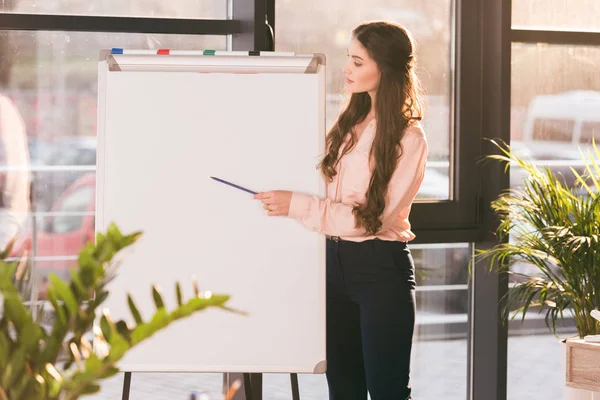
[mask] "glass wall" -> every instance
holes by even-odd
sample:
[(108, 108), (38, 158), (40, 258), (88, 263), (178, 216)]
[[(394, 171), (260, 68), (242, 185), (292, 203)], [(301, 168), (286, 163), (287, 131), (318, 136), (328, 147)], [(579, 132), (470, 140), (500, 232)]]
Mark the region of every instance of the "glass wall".
[[(575, 180), (570, 168), (582, 171), (580, 151), (590, 146), (592, 138), (600, 142), (600, 73), (600, 48), (583, 46), (512, 43), (511, 144), (521, 156), (540, 166), (549, 166), (554, 172), (562, 175), (569, 186), (573, 187)], [(559, 328), (559, 338), (555, 337), (545, 325), (544, 314), (539, 315), (534, 309), (529, 311), (524, 323), (520, 324), (520, 316), (509, 325), (508, 360), (508, 398), (517, 400), (524, 399), (552, 399), (560, 397), (565, 385), (565, 357), (560, 339), (576, 335), (571, 321)], [(527, 177), (520, 169), (513, 167), (511, 171), (511, 187), (519, 187)], [(534, 276), (538, 271), (533, 265), (521, 262), (513, 266), (513, 271)], [(552, 12), (558, 20), (559, 13), (555, 7)], [(532, 365), (544, 365), (543, 369), (531, 368)]]
[(429, 147), (428, 167), (422, 189), (418, 196), (420, 200), (447, 200), (450, 196), (449, 164), (452, 132), (450, 119), (453, 90), (453, 66), (452, 56), (455, 44), (453, 37), (453, 9), (451, 0), (437, 1), (411, 1), (378, 0), (366, 2), (335, 0), (331, 1), (311, 0), (277, 0), (276, 5), (276, 51), (323, 52), (327, 57), (327, 128), (331, 127), (348, 98), (343, 92), (344, 85), (343, 66), (346, 61), (347, 48), (353, 28), (361, 22), (371, 20), (391, 20), (402, 24), (412, 33), (417, 42), (417, 74), (424, 88), (425, 114), (423, 125), (428, 137)]
[[(409, 245), (415, 261), (417, 280), (417, 303), (416, 326), (412, 357), (411, 381), (414, 398), (426, 400), (446, 399), (451, 400), (465, 400), (467, 393), (467, 349), (468, 287), (467, 283), (469, 259), (472, 253), (472, 245), (465, 243), (454, 243), (450, 244)], [(327, 397), (327, 386), (324, 376), (299, 376), (301, 399), (321, 400)], [(286, 377), (267, 375), (264, 384), (273, 386), (279, 382), (279, 387), (286, 388)], [(287, 396), (273, 397), (273, 399), (290, 399), (290, 392), (288, 388)]]
[[(455, 43), (453, 36), (453, 1), (408, 1), (378, 0), (374, 2), (318, 1), (278, 0), (276, 4), (276, 51), (314, 52), (316, 48), (327, 55), (327, 128), (331, 128), (349, 96), (344, 92), (344, 77), (342, 69), (346, 61), (347, 48), (353, 27), (366, 20), (391, 20), (402, 24), (413, 34), (417, 42), (417, 74), (423, 84), (426, 107), (423, 123), (430, 146), (428, 166), (423, 185), (417, 196), (418, 200), (446, 200), (450, 198), (449, 162), (452, 136), (451, 121), (454, 65), (452, 59)], [(415, 397), (425, 399), (465, 399), (467, 377), (467, 267), (472, 248), (469, 244), (415, 245), (411, 247), (416, 262), (418, 279), (417, 298), (417, 326), (413, 356), (412, 375)], [(301, 398), (324, 399), (327, 392), (325, 379), (319, 377), (301, 376), (300, 381)], [(267, 375), (265, 385), (269, 384), (285, 378)]]
[[(82, 246), (93, 237), (95, 208), (96, 92), (98, 49), (116, 47), (147, 49), (171, 48), (186, 49), (226, 49), (226, 38), (222, 36), (159, 35), (105, 33), (0, 31), (0, 110), (2, 114), (0, 157), (0, 244), (15, 232), (19, 233), (15, 254), (29, 248), (33, 256), (38, 297), (44, 299), (47, 273), (54, 272), (65, 277)], [(347, 99), (344, 93), (342, 68), (352, 28), (363, 20), (388, 19), (403, 23), (417, 39), (417, 73), (423, 83), (426, 111), (423, 123), (430, 145), (428, 168), (418, 200), (451, 200), (450, 160), (454, 141), (453, 120), (455, 34), (453, 1), (391, 0), (374, 0), (368, 3), (351, 0), (276, 0), (276, 51), (323, 52), (328, 56), (327, 127), (331, 126)], [(411, 245), (417, 268), (417, 316), (412, 377), (415, 396), (420, 399), (465, 399), (467, 395), (467, 317), (469, 310), (467, 290), (467, 266), (473, 250), (472, 243)], [(227, 18), (228, 0), (189, 0), (184, 2), (84, 0), (13, 0), (0, 2), (0, 12), (65, 15), (197, 18)], [(189, 398), (191, 391), (218, 399), (222, 383), (220, 374), (146, 374), (133, 376), (131, 399)], [(289, 377), (285, 375), (266, 375), (264, 382), (265, 399), (290, 399)], [(326, 397), (326, 384), (324, 376), (299, 376), (302, 399), (322, 399)], [(122, 375), (104, 383), (102, 394), (89, 398), (114, 399), (121, 395)], [(523, 346), (532, 347), (524, 340)]]
[[(468, 303), (467, 282), (468, 260), (472, 253), (472, 244), (463, 243), (458, 244), (414, 245), (410, 246), (415, 262), (417, 277), (417, 313), (415, 339), (413, 349), (411, 375), (414, 397), (424, 400), (465, 400), (467, 391), (467, 317)], [(191, 392), (204, 393), (212, 400), (220, 399), (222, 379), (219, 374), (133, 374), (131, 385), (131, 399), (187, 399)], [(264, 374), (263, 379), (264, 398), (270, 400), (290, 400), (292, 395), (289, 374)], [(322, 400), (327, 398), (327, 383), (324, 375), (298, 375), (301, 400)], [(119, 397), (123, 379), (121, 375), (106, 381), (101, 394), (90, 398), (96, 400), (113, 399)], [(156, 397), (156, 393), (160, 393), (161, 397)]]
[(115, 47), (155, 49), (166, 47), (197, 50), (207, 48), (226, 49), (226, 38), (221, 36), (159, 35), (100, 33), (10, 31), (0, 33), (0, 42), (4, 46), (0, 54), (0, 245), (3, 249), (10, 237), (18, 233), (13, 256), (28, 251), (33, 258), (33, 269), (40, 298), (44, 300), (48, 273), (53, 272), (64, 278), (68, 277), (68, 268), (74, 264), (81, 248), (94, 237), (96, 141), (97, 65), (100, 49)]

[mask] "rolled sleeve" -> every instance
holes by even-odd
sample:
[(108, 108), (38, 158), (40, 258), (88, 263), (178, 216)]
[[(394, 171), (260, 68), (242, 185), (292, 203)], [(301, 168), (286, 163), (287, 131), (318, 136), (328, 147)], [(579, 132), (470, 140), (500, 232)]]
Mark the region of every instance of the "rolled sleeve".
[(299, 220), (303, 218), (307, 214), (311, 200), (311, 196), (306, 194), (297, 192), (293, 192), (290, 204), (289, 213), (289, 217)]

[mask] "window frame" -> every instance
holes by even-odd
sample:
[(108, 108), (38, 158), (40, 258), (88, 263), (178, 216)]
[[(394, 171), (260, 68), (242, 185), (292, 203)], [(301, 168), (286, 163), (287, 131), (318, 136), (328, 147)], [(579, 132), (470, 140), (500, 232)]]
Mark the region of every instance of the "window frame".
[(453, 21), (452, 28), (454, 40), (454, 48), (451, 52), (451, 72), (453, 76), (453, 96), (450, 109), (451, 121), (449, 170), (451, 195), (449, 200), (416, 201), (411, 210), (411, 223), (416, 236), (415, 243), (442, 243), (475, 242), (481, 239), (483, 234), (481, 185), (477, 161), (481, 157), (482, 141), (482, 123), (483, 101), (482, 82), (483, 78), (482, 63), (481, 24), (472, 22), (480, 20), (480, 0), (455, 0), (453, 6)]
[[(584, 32), (524, 29), (512, 29), (511, 24), (511, 0), (455, 0), (453, 27), (455, 45), (451, 61), (454, 77), (454, 90), (451, 106), (451, 142), (450, 172), (453, 194), (452, 200), (432, 201), (421, 201), (413, 205), (411, 219), (418, 243), (439, 243), (474, 242), (476, 248), (491, 247), (497, 242), (493, 233), (498, 221), (487, 205), (502, 191), (509, 187), (509, 178), (498, 165), (482, 167), (478, 162), (484, 154), (496, 153), (495, 149), (482, 139), (486, 137), (500, 138), (510, 144), (510, 70), (511, 44), (515, 42), (597, 46), (600, 41), (600, 32)], [(232, 50), (272, 50), (265, 24), (265, 14), (273, 30), (275, 25), (274, 0), (228, 0), (232, 19), (181, 19), (169, 18), (30, 14), (0, 13), (0, 29), (7, 31), (63, 31), (206, 35), (225, 35), (228, 39), (228, 48)], [(498, 304), (508, 287), (507, 280), (487, 271), (486, 266), (475, 266), (469, 289), (471, 308), (469, 314), (467, 399), (506, 400), (507, 387), (507, 329), (500, 319)], [(253, 392), (255, 400), (261, 398), (262, 380), (259, 374), (244, 376), (246, 393)]]
[[(270, 36), (265, 24), (265, 14), (274, 31), (274, 0), (224, 0), (228, 8), (228, 19), (200, 19), (106, 16), (66, 15), (11, 13), (0, 10), (0, 31), (52, 31), (75, 32), (117, 33), (167, 34), (180, 35), (211, 35), (227, 37), (227, 50), (246, 50), (265, 51), (272, 50), (274, 38)], [(244, 378), (244, 393), (240, 393), (236, 398), (252, 398), (258, 400), (262, 399), (262, 376), (258, 374), (250, 374), (235, 376), (229, 373), (224, 379)], [(122, 398), (129, 398), (131, 373), (125, 373)]]
[[(512, 0), (479, 1), (479, 5), (473, 4), (481, 15), (477, 23), (481, 28), (480, 35), (482, 39), (483, 75), (482, 100), (484, 100), (482, 132), (490, 132), (487, 136), (501, 139), (510, 145), (511, 79), (511, 56), (513, 43), (564, 45), (599, 46), (600, 42), (600, 32), (564, 31), (557, 29), (523, 29), (512, 25)], [(490, 264), (478, 265), (473, 266), (473, 273), (469, 287), (471, 303), (469, 317), (469, 370), (468, 399), (507, 400), (507, 357), (508, 323), (502, 320), (499, 308), (501, 298), (508, 292), (508, 277), (489, 272)], [(496, 163), (481, 169), (481, 192), (484, 205), (490, 203), (503, 191), (509, 188), (509, 175), (503, 173), (501, 166)], [(477, 249), (485, 249), (496, 245), (497, 239), (493, 234), (499, 222), (490, 209), (482, 209), (483, 237), (474, 244)], [(497, 154), (498, 150), (485, 143), (483, 154)]]
[(247, 33), (249, 27), (238, 20), (165, 18), (75, 15), (30, 14), (22, 13), (4, 13), (0, 11), (0, 30), (51, 31), (100, 32), (104, 33), (108, 32), (131, 33), (162, 34), (218, 35), (239, 34)]

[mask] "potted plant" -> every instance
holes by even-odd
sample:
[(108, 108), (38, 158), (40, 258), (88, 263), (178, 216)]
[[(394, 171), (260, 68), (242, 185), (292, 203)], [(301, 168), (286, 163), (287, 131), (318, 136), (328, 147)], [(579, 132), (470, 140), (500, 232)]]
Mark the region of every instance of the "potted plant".
[[(166, 309), (159, 289), (152, 286), (151, 291), (156, 307), (154, 315), (147, 319), (143, 318), (130, 295), (126, 298), (135, 324), (131, 326), (124, 321), (113, 321), (106, 311), (100, 318), (98, 326), (93, 326), (109, 293), (106, 286), (115, 275), (118, 264), (115, 257), (120, 251), (131, 245), (142, 235), (138, 231), (124, 236), (113, 223), (108, 229), (106, 234), (98, 233), (95, 244), (89, 243), (79, 254), (78, 267), (71, 271), (71, 281), (67, 283), (56, 276), (51, 276), (47, 291), (51, 310), (54, 316), (51, 327), (45, 327), (40, 321), (43, 317), (33, 319), (31, 311), (24, 303), (19, 291), (25, 276), (26, 256), (21, 261), (5, 262), (11, 246), (0, 254), (0, 400), (73, 400), (100, 390), (99, 381), (120, 372), (116, 364), (130, 349), (176, 321), (210, 307), (226, 309), (227, 295), (217, 295), (209, 292), (201, 293), (195, 288), (195, 297), (185, 302), (182, 297), (179, 283), (176, 284), (177, 306), (172, 312)], [(93, 347), (88, 336), (93, 330)]]
[[(492, 270), (513, 275), (515, 279), (501, 303), (504, 321), (513, 310), (513, 318), (520, 314), (523, 322), (527, 312), (534, 308), (540, 313), (545, 313), (546, 324), (555, 335), (558, 320), (564, 322), (565, 315), (571, 316), (577, 330), (579, 338), (600, 333), (598, 323), (589, 313), (600, 307), (600, 196), (598, 192), (600, 188), (600, 151), (594, 142), (591, 149), (581, 155), (586, 168), (582, 174), (571, 168), (576, 180), (575, 187), (567, 187), (563, 177), (554, 173), (547, 167), (539, 167), (515, 155), (506, 143), (491, 141), (502, 153), (486, 157), (505, 164), (505, 171), (512, 164), (523, 169), (528, 176), (522, 186), (504, 192), (490, 204), (500, 221), (496, 232), (499, 243), (490, 249), (478, 250), (474, 260), (487, 260)], [(511, 270), (511, 265), (524, 262), (534, 265), (536, 274), (527, 274)], [(506, 240), (510, 233), (510, 240)]]

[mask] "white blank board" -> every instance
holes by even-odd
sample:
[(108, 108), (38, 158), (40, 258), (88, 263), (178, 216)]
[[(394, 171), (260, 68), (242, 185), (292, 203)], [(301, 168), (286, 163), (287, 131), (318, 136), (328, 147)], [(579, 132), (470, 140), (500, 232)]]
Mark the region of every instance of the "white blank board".
[(119, 365), (124, 371), (246, 372), (323, 373), (325, 365), (325, 239), (286, 217), (269, 217), (252, 195), (211, 180), (209, 176), (216, 176), (257, 191), (280, 189), (324, 195), (324, 186), (315, 167), (324, 151), (324, 112), (325, 105), (324, 64), (313, 73), (277, 72), (281, 57), (260, 57), (263, 72), (248, 74), (226, 72), (200, 73), (193, 69), (205, 72), (225, 66), (235, 64), (247, 73), (259, 57), (204, 56), (168, 57), (170, 65), (164, 65), (165, 56), (129, 57), (124, 55), (99, 62), (99, 128), (97, 210), (96, 230), (103, 231), (113, 221), (126, 233), (141, 229), (143, 236), (124, 257), (116, 279), (108, 286), (111, 294), (106, 303), (114, 319), (133, 320), (127, 308), (126, 293), (131, 293), (146, 320), (155, 311), (150, 285), (159, 284), (169, 311), (176, 305), (175, 281), (182, 282), (185, 300), (193, 296), (191, 277), (197, 277), (201, 291), (232, 295), (228, 306), (248, 312), (248, 317), (217, 310), (202, 311), (167, 328), (132, 350)]

